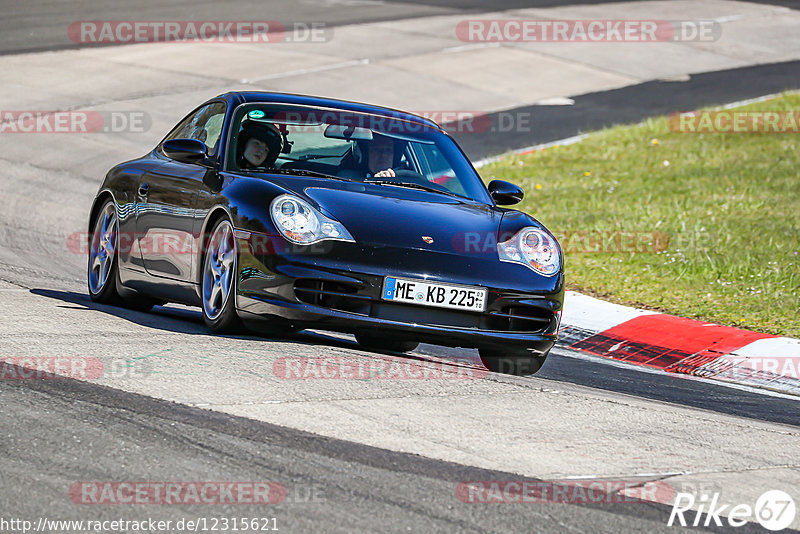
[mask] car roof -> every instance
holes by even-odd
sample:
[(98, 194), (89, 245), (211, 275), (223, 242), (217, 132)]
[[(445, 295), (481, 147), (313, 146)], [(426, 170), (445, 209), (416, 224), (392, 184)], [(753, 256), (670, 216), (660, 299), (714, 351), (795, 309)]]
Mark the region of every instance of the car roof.
[(368, 104), (323, 97), (285, 93), (252, 91), (238, 91), (220, 95), (212, 100), (224, 99), (236, 104), (261, 102), (295, 104), (302, 105), (333, 108), (356, 112), (366, 113), (413, 122), (441, 130), (440, 125), (430, 119), (414, 114), (390, 108)]

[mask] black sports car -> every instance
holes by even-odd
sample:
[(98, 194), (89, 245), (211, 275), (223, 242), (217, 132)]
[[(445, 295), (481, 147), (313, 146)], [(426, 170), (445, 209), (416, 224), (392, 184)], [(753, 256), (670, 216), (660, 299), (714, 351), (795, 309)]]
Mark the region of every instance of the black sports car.
[(508, 182), (492, 181), (487, 188), (458, 145), (433, 121), (400, 111), (358, 103), (286, 94), (235, 91), (213, 98), (190, 113), (149, 154), (110, 169), (91, 208), (88, 284), (92, 300), (144, 309), (170, 301), (199, 306), (210, 330), (223, 333), (243, 326), (276, 334), (310, 328), (353, 333), (364, 348), (393, 351), (412, 351), (420, 342), (477, 348), (489, 370), (523, 375), (538, 371), (557, 337), (564, 295), (563, 257), (557, 240), (541, 223), (527, 214), (498, 206), (519, 203), (524, 191)]

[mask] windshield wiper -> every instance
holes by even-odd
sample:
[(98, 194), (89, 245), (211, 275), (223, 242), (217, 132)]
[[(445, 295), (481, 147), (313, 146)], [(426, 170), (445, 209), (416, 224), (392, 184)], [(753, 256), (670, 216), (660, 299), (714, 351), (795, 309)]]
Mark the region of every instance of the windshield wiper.
[(273, 169), (266, 169), (262, 172), (273, 174), (287, 174), (304, 176), (325, 178), (343, 181), (353, 182), (358, 180), (342, 177), (305, 169), (283, 169), (275, 168)]
[(386, 180), (365, 180), (364, 183), (368, 184), (394, 186), (403, 187), (422, 190), (430, 192), (438, 193), (459, 198), (467, 198), (452, 192), (418, 183), (413, 182)]

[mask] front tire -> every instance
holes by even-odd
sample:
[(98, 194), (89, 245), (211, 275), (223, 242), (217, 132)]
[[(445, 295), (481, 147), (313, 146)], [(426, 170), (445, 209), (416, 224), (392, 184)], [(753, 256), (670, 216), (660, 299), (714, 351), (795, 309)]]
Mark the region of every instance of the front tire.
[(373, 350), (396, 352), (409, 352), (414, 350), (418, 347), (419, 343), (414, 341), (400, 340), (382, 337), (366, 334), (355, 334), (356, 340), (362, 347)]
[(222, 219), (215, 225), (207, 244), (203, 258), (202, 295), (202, 310), (204, 321), (209, 329), (216, 334), (238, 332), (242, 327), (241, 321), (236, 312), (235, 305), (235, 297), (238, 257), (234, 232), (232, 225), (227, 219)]
[(492, 372), (519, 376), (535, 374), (541, 369), (549, 353), (549, 350), (543, 354), (538, 354), (534, 355), (523, 349), (511, 350), (491, 348), (480, 348), (479, 352), (481, 360), (486, 368)]

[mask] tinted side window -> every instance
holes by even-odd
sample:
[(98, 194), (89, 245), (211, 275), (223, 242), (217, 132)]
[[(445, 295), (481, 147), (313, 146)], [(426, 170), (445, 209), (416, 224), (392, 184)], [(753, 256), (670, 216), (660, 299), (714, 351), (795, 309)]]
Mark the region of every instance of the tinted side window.
[(220, 136), (226, 109), (225, 103), (213, 103), (199, 109), (194, 113), (185, 119), (170, 133), (166, 140), (187, 138), (201, 141), (205, 143), (209, 150), (209, 153), (212, 153)]
[(436, 145), (429, 145), (417, 143), (414, 148), (420, 156), (425, 167), (423, 174), (427, 174), (436, 177), (445, 175), (451, 170), (451, 166)]

